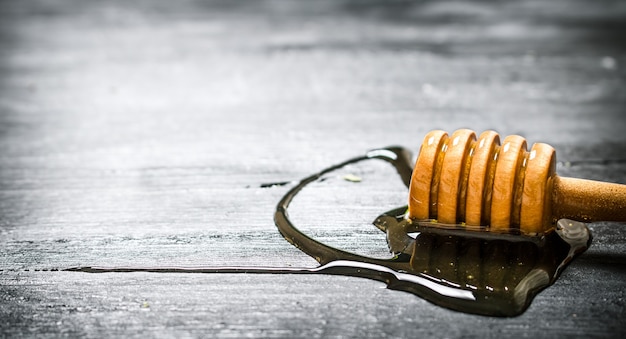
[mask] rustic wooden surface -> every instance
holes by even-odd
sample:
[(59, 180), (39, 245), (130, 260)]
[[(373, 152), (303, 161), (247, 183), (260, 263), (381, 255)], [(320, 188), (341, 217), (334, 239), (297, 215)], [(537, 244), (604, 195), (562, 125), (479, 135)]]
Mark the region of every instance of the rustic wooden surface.
[[(316, 266), (316, 262), (283, 240), (271, 219), (277, 202), (291, 185), (260, 188), (263, 183), (293, 181), (372, 148), (398, 144), (417, 152), (423, 135), (431, 129), (453, 130), (462, 127), (523, 135), (531, 142), (546, 141), (557, 149), (559, 175), (626, 183), (626, 8), (622, 1), (420, 1), (1, 1), (0, 15), (0, 336), (173, 337), (543, 337), (588, 336), (617, 337), (626, 335), (626, 227), (617, 223), (590, 224), (594, 237), (593, 247), (569, 267), (555, 285), (543, 291), (523, 316), (503, 319), (469, 315), (440, 308), (407, 293), (386, 290), (382, 283), (355, 278), (330, 276), (148, 274), (92, 274), (46, 270), (79, 265), (229, 265)], [(290, 211), (295, 223), (314, 236), (346, 249), (374, 256), (386, 256), (384, 238), (370, 223), (378, 214), (406, 202), (406, 190), (384, 164), (371, 168), (352, 167), (345, 171), (364, 178), (359, 184), (335, 179), (308, 189)]]

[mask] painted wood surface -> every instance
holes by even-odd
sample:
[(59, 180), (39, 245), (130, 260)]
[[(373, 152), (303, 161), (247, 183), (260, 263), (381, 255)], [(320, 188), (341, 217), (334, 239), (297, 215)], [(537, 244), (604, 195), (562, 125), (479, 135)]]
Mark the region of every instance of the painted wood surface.
[[(331, 276), (145, 274), (101, 274), (49, 271), (77, 265), (223, 265), (316, 266), (316, 262), (287, 243), (279, 234), (272, 219), (276, 204), (291, 185), (265, 187), (267, 183), (291, 182), (373, 148), (400, 144), (415, 152), (428, 130), (467, 128), (523, 135), (530, 143), (545, 142), (556, 147), (558, 175), (626, 183), (626, 47), (624, 39), (626, 8), (621, 1), (414, 2), (408, 1), (183, 1), (2, 1), (0, 5), (0, 336), (175, 337), (510, 337), (621, 336), (625, 334), (626, 229), (619, 223), (593, 223), (594, 245), (568, 268), (556, 284), (542, 292), (523, 316), (502, 319), (469, 315), (440, 308), (409, 294), (387, 290), (382, 283), (355, 278)], [(407, 191), (391, 168), (379, 163), (371, 167), (351, 167), (332, 180), (313, 187), (294, 203), (289, 215), (306, 232), (335, 246), (371, 256), (387, 256), (384, 235), (370, 224), (378, 214), (407, 202)], [(340, 179), (347, 174), (360, 178), (359, 183)]]

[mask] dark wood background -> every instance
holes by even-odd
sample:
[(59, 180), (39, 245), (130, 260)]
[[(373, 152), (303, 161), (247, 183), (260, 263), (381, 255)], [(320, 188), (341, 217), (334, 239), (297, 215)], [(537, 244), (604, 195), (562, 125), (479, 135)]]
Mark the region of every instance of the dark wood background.
[[(551, 337), (588, 336), (617, 337), (625, 335), (626, 228), (618, 223), (590, 224), (595, 239), (591, 249), (573, 263), (553, 286), (543, 291), (523, 316), (503, 319), (469, 315), (440, 308), (409, 294), (385, 289), (384, 284), (356, 278), (329, 276), (158, 274), (89, 274), (46, 270), (81, 265), (225, 265), (316, 266), (316, 262), (287, 243), (279, 234), (272, 220), (276, 203), (291, 185), (262, 188), (262, 184), (295, 180), (373, 148), (396, 144), (417, 151), (425, 133), (435, 128), (451, 131), (463, 127), (525, 136), (529, 142), (548, 142), (557, 149), (560, 175), (626, 183), (626, 8), (622, 1), (240, 1), (41, 1), (0, 1), (0, 336), (175, 337)], [(311, 188), (290, 210), (293, 220), (310, 234), (338, 246), (369, 255), (385, 255), (384, 237), (370, 223), (378, 214), (405, 203), (407, 193), (392, 170), (376, 165), (374, 169), (352, 168), (345, 170), (364, 178), (359, 184), (338, 180)]]

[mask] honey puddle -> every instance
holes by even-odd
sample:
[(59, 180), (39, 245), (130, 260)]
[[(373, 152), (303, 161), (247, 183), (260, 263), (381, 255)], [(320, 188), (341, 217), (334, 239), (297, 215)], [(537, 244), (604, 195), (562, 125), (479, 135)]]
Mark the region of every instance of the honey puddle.
[(417, 222), (408, 220), (404, 217), (406, 206), (382, 214), (374, 221), (374, 225), (386, 234), (389, 248), (394, 255), (391, 259), (376, 259), (348, 252), (328, 246), (304, 234), (295, 227), (288, 216), (287, 210), (294, 197), (306, 186), (321, 179), (323, 175), (348, 165), (371, 159), (380, 159), (394, 166), (404, 184), (408, 187), (412, 173), (410, 152), (402, 148), (391, 147), (371, 151), (363, 156), (351, 159), (303, 179), (282, 198), (275, 213), (275, 223), (286, 240), (318, 261), (322, 265), (316, 268), (230, 267), (75, 267), (65, 270), (94, 273), (118, 272), (201, 273), (315, 274), (340, 275), (366, 278), (385, 282), (388, 288), (412, 293), (433, 303), (454, 310), (470, 313), (494, 316), (515, 316), (524, 312), (538, 292), (553, 283), (565, 267), (574, 257), (587, 249), (591, 241), (589, 230), (584, 223), (564, 219), (558, 220), (554, 231), (540, 237), (531, 237), (483, 232), (464, 231), (450, 226), (440, 227), (432, 221)]

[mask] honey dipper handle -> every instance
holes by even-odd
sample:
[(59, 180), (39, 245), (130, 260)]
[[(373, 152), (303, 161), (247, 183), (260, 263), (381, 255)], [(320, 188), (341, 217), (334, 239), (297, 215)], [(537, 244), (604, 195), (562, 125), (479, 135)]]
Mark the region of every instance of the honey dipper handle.
[(561, 177), (554, 177), (552, 201), (553, 216), (558, 219), (565, 218), (588, 222), (597, 221), (626, 221), (626, 185), (625, 185), (573, 178)]

